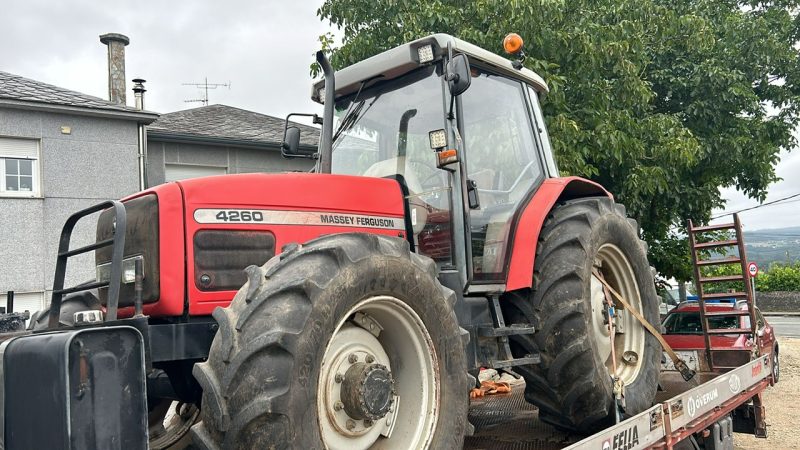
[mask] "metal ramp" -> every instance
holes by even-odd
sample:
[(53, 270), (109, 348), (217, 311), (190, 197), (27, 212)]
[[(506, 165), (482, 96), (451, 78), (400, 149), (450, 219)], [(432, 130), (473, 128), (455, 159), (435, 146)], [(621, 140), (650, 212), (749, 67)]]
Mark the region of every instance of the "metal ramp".
[[(711, 336), (725, 334), (749, 334), (757, 341), (757, 322), (755, 312), (752, 286), (743, 238), (741, 225), (738, 214), (733, 214), (733, 222), (715, 225), (695, 226), (689, 219), (688, 230), (702, 328), (705, 341), (706, 355), (709, 366), (712, 371), (733, 369), (741, 365), (721, 362), (718, 359), (731, 360), (720, 355), (726, 352), (741, 352), (741, 349), (726, 347), (712, 347)], [(721, 328), (713, 328), (708, 319), (721, 316), (749, 316), (751, 327)], [(728, 311), (706, 311), (706, 304), (710, 301), (732, 298), (736, 301), (745, 300), (749, 311), (744, 311), (735, 307)], [(723, 265), (740, 265), (742, 274), (704, 277), (702, 268)], [(736, 287), (733, 292), (705, 293), (705, 286), (717, 283), (733, 283)], [(705, 259), (712, 252), (720, 253), (732, 248), (738, 249), (736, 255)], [(705, 237), (710, 233), (718, 233), (710, 238)], [(723, 232), (733, 230), (733, 236)], [(754, 345), (756, 350), (760, 346)]]

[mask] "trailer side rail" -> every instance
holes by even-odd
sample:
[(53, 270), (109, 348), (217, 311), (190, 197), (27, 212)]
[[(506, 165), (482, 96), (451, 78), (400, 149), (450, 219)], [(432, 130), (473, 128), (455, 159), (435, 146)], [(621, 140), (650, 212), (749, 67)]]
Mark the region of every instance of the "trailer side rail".
[(768, 386), (771, 375), (771, 360), (767, 354), (748, 363), (661, 403), (641, 413), (569, 446), (564, 450), (594, 449), (613, 450), (617, 449), (636, 450), (655, 447), (668, 448), (695, 433), (702, 431), (737, 407), (759, 394)]

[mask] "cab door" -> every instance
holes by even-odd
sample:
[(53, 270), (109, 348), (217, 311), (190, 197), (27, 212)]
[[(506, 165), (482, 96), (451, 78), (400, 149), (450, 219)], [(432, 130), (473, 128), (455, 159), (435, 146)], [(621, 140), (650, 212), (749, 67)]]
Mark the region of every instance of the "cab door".
[(501, 76), (473, 65), (471, 87), (460, 97), (463, 117), (462, 131), (465, 150), (469, 194), (472, 199), (470, 203), (470, 240), (472, 260), (472, 278), (475, 283), (502, 282), (505, 278), (510, 230), (515, 213), (545, 177), (526, 92), (527, 87), (519, 81)]

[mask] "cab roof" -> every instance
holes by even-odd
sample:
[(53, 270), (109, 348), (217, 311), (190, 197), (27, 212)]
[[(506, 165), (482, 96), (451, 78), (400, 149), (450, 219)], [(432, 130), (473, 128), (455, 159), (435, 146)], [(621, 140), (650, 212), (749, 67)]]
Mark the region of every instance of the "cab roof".
[[(363, 81), (374, 79), (389, 80), (400, 76), (416, 68), (430, 63), (419, 63), (418, 49), (430, 44), (433, 48), (434, 62), (440, 60), (447, 52), (448, 44), (450, 44), (455, 54), (465, 54), (472, 60), (486, 65), (502, 74), (519, 80), (533, 86), (537, 91), (547, 92), (548, 88), (542, 77), (527, 68), (515, 69), (511, 61), (494, 53), (447, 34), (434, 34), (388, 50), (335, 72), (336, 98), (350, 94), (357, 91)], [(324, 88), (324, 79), (313, 84), (311, 97), (314, 102), (322, 103), (324, 98), (320, 91)]]

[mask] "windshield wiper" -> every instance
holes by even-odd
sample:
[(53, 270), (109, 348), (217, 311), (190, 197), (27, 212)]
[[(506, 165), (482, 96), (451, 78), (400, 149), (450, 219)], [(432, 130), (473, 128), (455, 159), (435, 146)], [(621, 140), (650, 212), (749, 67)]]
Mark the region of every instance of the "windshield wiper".
[[(358, 90), (356, 94), (348, 107), (348, 109), (343, 117), (342, 121), (334, 134), (332, 142), (335, 142), (336, 138), (345, 130), (345, 125), (348, 129), (353, 124), (348, 124), (348, 120), (352, 120), (350, 116), (354, 113), (353, 109), (353, 105), (358, 99), (364, 87), (369, 80), (362, 81)], [(359, 104), (359, 108), (363, 106), (363, 101)], [(359, 111), (355, 111), (356, 116)]]
[(350, 107), (342, 119), (339, 126), (333, 136), (333, 142), (336, 142), (339, 136), (344, 132), (350, 129), (356, 122), (364, 106), (364, 101), (362, 101), (354, 108)]
[(331, 142), (335, 143), (340, 135), (353, 127), (358, 121), (375, 103), (381, 96), (380, 94), (375, 96), (366, 108), (364, 108), (366, 99), (361, 102), (358, 106), (348, 113), (348, 115), (343, 118), (341, 125), (337, 130)]

